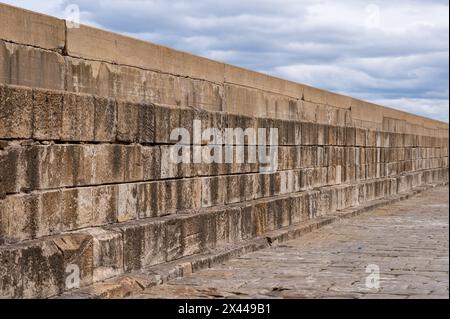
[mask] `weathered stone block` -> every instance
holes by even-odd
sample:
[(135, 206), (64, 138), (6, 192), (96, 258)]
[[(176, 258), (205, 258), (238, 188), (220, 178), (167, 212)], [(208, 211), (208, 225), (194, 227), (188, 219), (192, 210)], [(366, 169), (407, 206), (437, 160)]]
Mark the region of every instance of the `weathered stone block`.
[(178, 164), (174, 161), (173, 160), (171, 154), (171, 146), (163, 145), (165, 146), (160, 146), (160, 177), (163, 179), (171, 178), (175, 178), (179, 176), (179, 168), (180, 164)]
[(138, 217), (138, 190), (136, 184), (122, 184), (118, 186), (118, 207), (117, 222), (124, 222), (137, 219)]
[[(158, 264), (167, 261), (167, 254), (171, 252), (168, 250), (166, 232), (166, 225), (160, 221), (150, 221), (145, 223), (141, 222), (136, 222), (111, 228), (111, 230), (116, 230), (121, 231), (123, 237), (124, 269), (125, 272), (142, 269), (142, 267)], [(176, 232), (169, 232), (172, 239), (177, 237), (177, 233)]]
[(313, 123), (302, 123), (302, 130), (301, 135), (302, 141), (302, 145), (318, 145), (318, 125)]
[(168, 261), (203, 252), (207, 248), (213, 248), (216, 244), (216, 214), (198, 214), (200, 215), (182, 217), (176, 220), (170, 221), (167, 225), (167, 233), (172, 235), (168, 237), (167, 246), (167, 259)]
[(144, 172), (143, 170), (144, 168), (142, 160), (142, 147), (139, 145), (129, 145), (123, 147), (124, 173), (124, 181), (128, 182), (137, 181), (143, 181)]
[(251, 213), (251, 217), (253, 228), (251, 232), (252, 237), (259, 236), (261, 236), (267, 232), (268, 224), (268, 218), (267, 203), (263, 202), (263, 203), (254, 204), (252, 207)]
[(220, 205), (224, 204), (226, 200), (226, 188), (227, 190), (226, 181), (226, 177), (222, 176), (218, 176), (214, 177), (206, 177), (201, 179), (202, 183), (202, 207), (208, 207)]
[(326, 215), (332, 212), (332, 193), (331, 189), (326, 188), (321, 190), (318, 196), (317, 216), (321, 216)]
[(356, 129), (353, 127), (346, 127), (345, 130), (345, 145), (348, 146), (355, 146), (356, 142)]
[(281, 177), (279, 173), (278, 172), (276, 173), (269, 174), (270, 178), (270, 182), (269, 193), (270, 196), (279, 195), (281, 190)]
[(36, 237), (40, 227), (39, 220), (40, 204), (39, 197), (35, 194), (19, 194), (21, 195), (9, 196), (0, 201), (0, 207), (2, 211), (2, 218), (3, 240), (7, 243), (13, 243), (31, 239)]
[(251, 205), (247, 205), (241, 208), (241, 235), (243, 240), (249, 239), (255, 237), (256, 229), (256, 228), (253, 222), (252, 217), (253, 206)]
[(62, 117), (61, 140), (68, 141), (94, 141), (95, 110), (94, 99), (92, 96), (67, 93), (62, 96)]
[(304, 201), (303, 194), (296, 194), (292, 196), (291, 197), (291, 221), (293, 225), (297, 224), (301, 222), (306, 219), (306, 217), (304, 213)]
[(318, 134), (318, 145), (328, 145), (329, 143), (329, 126), (327, 125), (322, 124), (318, 124), (317, 128)]
[(155, 109), (153, 104), (140, 104), (139, 107), (138, 125), (139, 137), (139, 143), (153, 143), (155, 139)]
[(312, 192), (308, 192), (305, 196), (305, 206), (306, 210), (305, 213), (308, 217), (310, 219), (314, 219), (317, 215), (317, 210), (318, 202), (317, 204), (319, 192), (315, 191), (310, 191)]
[(72, 230), (91, 226), (93, 218), (93, 188), (78, 188), (76, 189), (71, 189), (63, 190), (62, 196), (63, 202), (62, 215), (61, 217), (62, 229), (66, 231), (68, 230)]
[(92, 225), (100, 225), (109, 224), (117, 221), (118, 217), (118, 211), (119, 201), (118, 197), (119, 191), (119, 185), (110, 185), (106, 186), (92, 187), (93, 204), (92, 221)]
[(192, 178), (190, 179), (184, 179), (176, 181), (176, 192), (177, 196), (176, 200), (177, 202), (176, 206), (177, 210), (198, 210), (201, 206), (202, 184), (201, 178)]
[(125, 167), (124, 154), (124, 147), (118, 144), (114, 145), (102, 144), (95, 147), (95, 155), (93, 158), (93, 180), (95, 184), (118, 183), (123, 182), (124, 178)]
[(245, 185), (243, 182), (243, 180), (240, 175), (231, 175), (233, 176), (228, 176), (226, 177), (227, 183), (227, 192), (226, 203), (228, 204), (235, 203), (239, 202), (243, 200), (242, 195), (243, 194), (245, 194), (244, 189), (243, 189)]
[(24, 176), (21, 176), (21, 157), (22, 149), (19, 147), (6, 147), (3, 151), (0, 147), (0, 200), (8, 193), (16, 193), (20, 191), (20, 189), (24, 182)]
[(346, 127), (341, 126), (337, 126), (336, 129), (336, 145), (338, 146), (342, 146), (346, 145)]
[(356, 128), (355, 145), (356, 146), (366, 146), (367, 139), (366, 134), (367, 136), (367, 131), (364, 129)]
[(107, 98), (95, 97), (94, 100), (94, 140), (97, 142), (107, 142), (116, 140), (117, 128), (117, 104), (115, 100)]
[(117, 121), (117, 140), (125, 142), (139, 142), (139, 126), (141, 105), (137, 103), (133, 103), (129, 102), (119, 101), (117, 105), (118, 120)]
[(0, 298), (44, 298), (57, 295), (63, 292), (65, 288), (65, 269), (63, 257), (57, 247), (50, 242), (32, 242), (28, 244), (17, 246), (6, 246), (0, 247), (0, 260), (2, 260), (2, 267), (0, 267)]
[(33, 125), (32, 121), (33, 117), (33, 94), (31, 89), (19, 88), (0, 86), (0, 138), (30, 138), (32, 135), (32, 129)]
[[(76, 233), (72, 233), (59, 236), (52, 241), (62, 253), (63, 259), (63, 270), (68, 275), (72, 273), (74, 276), (74, 280), (79, 280), (79, 286), (82, 287), (92, 284), (93, 280), (94, 267), (93, 263), (94, 255), (94, 245), (92, 236), (88, 234)], [(66, 286), (69, 281), (70, 283), (70, 278), (66, 277)], [(79, 274), (79, 278), (75, 278), (77, 274)]]
[(105, 280), (112, 277), (117, 276), (123, 273), (123, 259), (124, 255), (123, 248), (122, 234), (118, 231), (106, 230), (98, 228), (90, 228), (82, 231), (82, 233), (88, 233), (92, 238), (92, 252), (93, 282), (97, 282)]
[(1, 75), (3, 79), (2, 83), (31, 87), (55, 90), (65, 90), (65, 84), (64, 78), (65, 72), (65, 61), (63, 56), (57, 52), (14, 43), (10, 43), (0, 40), (0, 48), (1, 60), (6, 62), (7, 68)]
[(39, 228), (37, 232), (37, 237), (41, 237), (55, 234), (59, 234), (62, 230), (62, 225), (61, 220), (63, 203), (62, 192), (60, 189), (55, 191), (47, 191), (40, 194), (40, 206), (38, 212), (38, 218)]
[(154, 193), (156, 190), (156, 183), (141, 183), (137, 185), (137, 214), (140, 219), (153, 217), (157, 216), (157, 212), (154, 210), (155, 206), (155, 202), (158, 200), (153, 196), (157, 195)]
[(142, 157), (141, 157), (143, 169), (143, 180), (147, 181), (152, 180), (159, 179), (161, 175), (161, 154), (159, 146), (142, 146), (141, 149)]
[(258, 174), (254, 183), (256, 198), (261, 198), (270, 196), (271, 182), (271, 175), (267, 174)]
[(159, 106), (155, 106), (155, 139), (155, 143), (168, 143), (170, 139), (170, 109), (165, 107)]
[(177, 205), (177, 192), (176, 181), (161, 181), (155, 183), (156, 186), (156, 190), (154, 194), (158, 194), (157, 195), (158, 200), (153, 201), (155, 204), (154, 209), (157, 213), (158, 216), (162, 216), (176, 213)]
[(33, 138), (41, 140), (58, 140), (61, 136), (63, 117), (63, 94), (50, 91), (37, 90), (33, 90), (33, 112), (34, 116), (33, 125)]

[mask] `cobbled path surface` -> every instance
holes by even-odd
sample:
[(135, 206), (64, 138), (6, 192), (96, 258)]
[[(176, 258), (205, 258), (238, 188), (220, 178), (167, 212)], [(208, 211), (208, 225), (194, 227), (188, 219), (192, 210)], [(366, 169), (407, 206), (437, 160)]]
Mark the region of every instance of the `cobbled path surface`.
[(209, 269), (197, 272), (189, 276), (170, 281), (165, 284), (147, 289), (141, 294), (131, 298), (449, 298), (449, 202), (448, 187), (440, 187), (422, 193), (404, 201), (370, 211), (359, 216), (334, 223), (306, 235), (296, 240), (248, 254)]

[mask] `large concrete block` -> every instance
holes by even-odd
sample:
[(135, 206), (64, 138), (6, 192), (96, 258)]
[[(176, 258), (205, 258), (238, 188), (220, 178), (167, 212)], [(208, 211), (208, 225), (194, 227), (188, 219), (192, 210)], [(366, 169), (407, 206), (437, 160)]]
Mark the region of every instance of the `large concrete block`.
[[(269, 115), (269, 107), (264, 96), (263, 92), (255, 89), (229, 84), (225, 84), (224, 89), (224, 93), (225, 97), (224, 102), (224, 111), (230, 113), (264, 117)], [(235, 127), (234, 125), (229, 127)]]
[(308, 86), (304, 86), (303, 91), (303, 98), (305, 101), (322, 104), (326, 104), (327, 102), (327, 92), (323, 90)]
[[(224, 65), (220, 63), (186, 53), (178, 51), (135, 39), (105, 31), (85, 26), (78, 28), (71, 28), (67, 29), (67, 50), (69, 55), (82, 58), (105, 61), (124, 65), (133, 66), (148, 70), (154, 70), (177, 75), (208, 80), (214, 82), (222, 82), (224, 77)], [(93, 39), (95, 39), (96, 47), (91, 46)]]
[(318, 196), (317, 213), (318, 216), (323, 216), (333, 212), (333, 193), (332, 189), (328, 188), (323, 188), (320, 192)]
[(345, 130), (345, 145), (348, 146), (355, 146), (356, 144), (356, 129), (353, 127), (346, 127)]
[(300, 84), (284, 80), (268, 75), (230, 65), (225, 65), (225, 82), (252, 88), (255, 88), (264, 91), (271, 92), (292, 97), (299, 100), (302, 96), (304, 86)]
[(0, 59), (3, 66), (0, 70), (1, 74), (1, 83), (46, 89), (61, 90), (65, 90), (65, 62), (63, 56), (56, 52), (18, 44), (10, 43), (0, 40)]
[(316, 123), (317, 119), (318, 109), (320, 106), (319, 104), (306, 101), (301, 101), (300, 106), (301, 111), (300, 112), (300, 118), (302, 122), (307, 122)]
[[(160, 167), (159, 177), (163, 179), (174, 178), (179, 177), (179, 167), (184, 164), (178, 164), (174, 161), (173, 160), (171, 154), (172, 151), (171, 146), (165, 145), (163, 145), (159, 147), (160, 157), (160, 163), (159, 167)], [(196, 164), (196, 165), (201, 166), (206, 166), (201, 164)], [(202, 174), (197, 174), (200, 175)]]
[(64, 48), (65, 42), (65, 26), (64, 21), (56, 18), (18, 8), (4, 4), (0, 4), (0, 39), (3, 39), (17, 43), (25, 44), (51, 50), (56, 50)]

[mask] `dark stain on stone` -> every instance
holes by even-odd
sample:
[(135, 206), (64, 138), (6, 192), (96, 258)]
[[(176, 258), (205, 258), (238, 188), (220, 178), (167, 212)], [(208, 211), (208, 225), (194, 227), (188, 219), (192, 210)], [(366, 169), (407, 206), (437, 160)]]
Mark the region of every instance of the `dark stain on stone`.
[(139, 227), (130, 227), (124, 230), (123, 237), (124, 235), (124, 249), (123, 247), (124, 255), (124, 260), (125, 262), (124, 267), (126, 272), (131, 272), (131, 271), (140, 269), (142, 266), (141, 258), (143, 257), (144, 249), (144, 242), (145, 238), (144, 227)]
[(41, 157), (41, 151), (40, 147), (36, 146), (32, 146), (27, 148), (25, 152), (25, 156), (27, 165), (26, 164), (27, 170), (26, 168), (28, 179), (28, 185), (30, 190), (39, 189), (40, 185), (40, 177), (41, 169), (40, 165)]
[(113, 153), (112, 154), (113, 172), (111, 172), (114, 177), (117, 178), (121, 178), (122, 166), (123, 159), (122, 150), (122, 146), (118, 144), (114, 144), (112, 148)]

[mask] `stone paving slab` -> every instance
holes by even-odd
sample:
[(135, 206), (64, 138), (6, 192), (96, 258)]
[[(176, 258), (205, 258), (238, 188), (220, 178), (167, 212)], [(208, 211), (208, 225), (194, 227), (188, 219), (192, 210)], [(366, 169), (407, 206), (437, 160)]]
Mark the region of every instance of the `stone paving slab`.
[(448, 186), (436, 188), (395, 204), (379, 208), (360, 216), (331, 224), (295, 240), (245, 255), (209, 269), (199, 271), (189, 276), (172, 280), (162, 285), (149, 288), (131, 298), (388, 298), (449, 298), (449, 201)]

